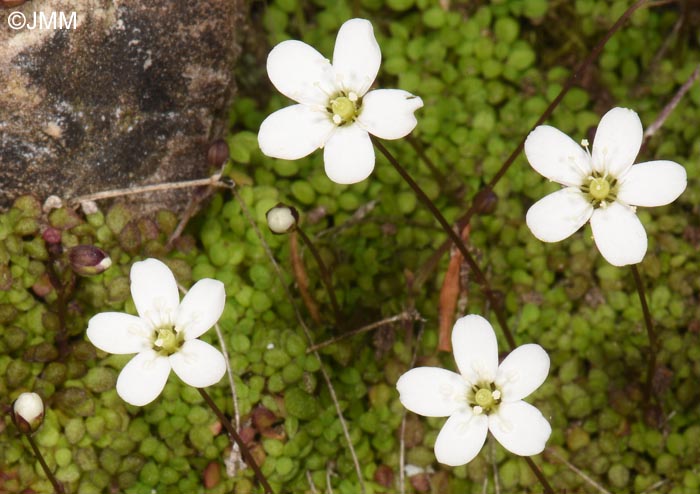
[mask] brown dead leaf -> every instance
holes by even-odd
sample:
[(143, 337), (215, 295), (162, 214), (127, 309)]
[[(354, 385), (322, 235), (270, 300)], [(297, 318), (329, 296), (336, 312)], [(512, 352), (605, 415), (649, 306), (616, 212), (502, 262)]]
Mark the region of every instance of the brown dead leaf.
[[(460, 269), (463, 259), (461, 253), (455, 247), (451, 251), (451, 256), (441, 289), (439, 301), (439, 332), (438, 351), (452, 352), (451, 341), (451, 334), (458, 300), (460, 293)], [(466, 241), (469, 237), (470, 226), (468, 225), (462, 230), (462, 238)]]
[(301, 295), (305, 305), (310, 314), (311, 318), (319, 325), (321, 321), (318, 306), (309, 291), (309, 280), (303, 262), (299, 253), (297, 235), (296, 231), (290, 234), (290, 254), (294, 275)]

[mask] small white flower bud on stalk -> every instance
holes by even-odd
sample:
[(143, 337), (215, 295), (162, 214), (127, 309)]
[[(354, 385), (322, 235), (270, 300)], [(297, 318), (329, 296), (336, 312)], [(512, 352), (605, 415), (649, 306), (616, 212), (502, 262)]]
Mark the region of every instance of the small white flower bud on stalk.
[(298, 219), (298, 213), (295, 208), (282, 204), (278, 204), (278, 205), (269, 210), (266, 214), (269, 229), (276, 234), (285, 234), (293, 231), (296, 227)]
[(44, 406), (43, 401), (37, 393), (31, 392), (26, 392), (21, 394), (13, 404), (13, 420), (15, 424), (21, 432), (28, 434), (36, 431), (43, 421), (44, 415)]

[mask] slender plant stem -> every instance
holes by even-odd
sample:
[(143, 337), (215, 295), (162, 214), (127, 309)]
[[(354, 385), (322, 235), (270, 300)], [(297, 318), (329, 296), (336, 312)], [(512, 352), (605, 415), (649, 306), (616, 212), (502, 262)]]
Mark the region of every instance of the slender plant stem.
[(649, 352), (647, 371), (647, 377), (644, 390), (644, 400), (645, 406), (649, 406), (652, 393), (653, 378), (655, 373), (656, 364), (657, 342), (656, 334), (654, 330), (652, 317), (647, 302), (643, 282), (640, 274), (635, 264), (631, 265), (637, 290), (642, 308), (650, 347)]
[(376, 148), (383, 154), (396, 170), (409, 185), (418, 197), (431, 212), (460, 252), (474, 274), (486, 296), (494, 311), (511, 350), (515, 348), (516, 344), (513, 336), (507, 324), (507, 320), (500, 304), (496, 299), (489, 285), (488, 281), (464, 243), (462, 239), (454, 230), (435, 205), (416, 182), (412, 178), (393, 155), (383, 146), (381, 142), (372, 136), (372, 140)]
[[(243, 213), (261, 244), (272, 265), (287, 298), (295, 314), (296, 318), (306, 337), (310, 345), (313, 345), (313, 338), (310, 330), (308, 326), (305, 322), (288, 286), (282, 271), (273, 254), (269, 245), (266, 241), (242, 198), (238, 192), (234, 185), (229, 185), (233, 195), (241, 207)], [(319, 353), (315, 350), (313, 353), (319, 364), (319, 369), (327, 387), (336, 411), (354, 466), (358, 480), (360, 489), (360, 494), (366, 494), (366, 489), (362, 471), (343, 412), (334, 387), (327, 372), (326, 371)]]
[(318, 250), (313, 243), (300, 226), (297, 226), (296, 230), (304, 243), (312, 254), (319, 268), (322, 281), (324, 284), (330, 300), (337, 328), (341, 327), (343, 319), (339, 307), (333, 286), (330, 272), (323, 260)]
[(401, 321), (410, 321), (419, 320), (420, 316), (418, 312), (414, 310), (409, 310), (402, 313), (370, 324), (347, 332), (341, 335), (332, 338), (323, 342), (310, 346), (306, 351), (307, 354), (311, 353), (337, 342), (356, 335), (371, 331), (386, 325)]
[(555, 492), (540, 469), (534, 462), (531, 458), (526, 456), (524, 458), (526, 462), (535, 475), (538, 479), (542, 485), (544, 489), (544, 494), (555, 494)]
[(75, 282), (74, 275), (69, 271), (70, 280), (65, 285), (56, 266), (60, 262), (60, 258), (63, 253), (59, 251), (61, 246), (55, 245), (50, 245), (48, 249), (49, 255), (49, 261), (47, 265), (47, 272), (50, 282), (57, 294), (56, 309), (59, 321), (59, 327), (55, 337), (55, 341), (61, 359), (67, 357), (70, 352), (68, 331), (67, 328), (67, 301), (69, 298), (69, 293), (67, 293)]
[(445, 176), (439, 170), (433, 162), (427, 155), (421, 143), (417, 139), (410, 135), (406, 139), (411, 146), (418, 155), (423, 161), (428, 168), (438, 181), (441, 185), (445, 183)]
[[(626, 10), (610, 29), (597, 44), (586, 58), (579, 65), (571, 76), (567, 80), (559, 93), (549, 105), (531, 128), (531, 131), (548, 119), (569, 91), (582, 76), (590, 65), (596, 60), (611, 37), (621, 28), (628, 18), (648, 0), (638, 0)], [(492, 190), (505, 174), (524, 148), (524, 145), (527, 135), (525, 135), (494, 176), (490, 181), (482, 190), (478, 192), (467, 212), (457, 221), (461, 229), (468, 223), (475, 212), (479, 196), (488, 190)]]
[(40, 464), (46, 475), (52, 484), (56, 493), (57, 494), (64, 494), (65, 492), (63, 485), (59, 482), (49, 468), (42, 455), (38, 447), (30, 434), (25, 434), (33, 450), (35, 457), (39, 460)]
[(237, 443), (245, 461), (251, 467), (260, 483), (263, 487), (266, 494), (273, 494), (273, 491), (265, 476), (256, 462), (249, 449), (235, 429), (232, 425), (230, 420), (226, 417), (206, 391), (202, 388), (197, 388), (200, 394), (212, 410), (233, 439)]

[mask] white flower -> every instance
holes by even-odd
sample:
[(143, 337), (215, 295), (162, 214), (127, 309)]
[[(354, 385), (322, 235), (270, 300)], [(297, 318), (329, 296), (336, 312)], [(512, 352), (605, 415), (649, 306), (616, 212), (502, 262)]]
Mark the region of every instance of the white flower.
[(381, 62), (381, 53), (370, 22), (363, 19), (351, 19), (342, 25), (337, 35), (332, 64), (312, 47), (300, 41), (290, 40), (278, 44), (270, 53), (267, 60), (267, 70), (271, 81), (281, 93), (299, 103), (280, 110), (267, 117), (261, 126), (258, 137), (260, 148), (268, 156), (290, 160), (302, 158), (319, 148), (324, 148), (325, 172), (335, 183), (348, 184), (359, 182), (368, 177), (374, 168), (375, 158), (373, 146), (368, 133), (383, 139), (399, 139), (411, 132), (417, 123), (413, 112), (424, 105), (421, 99), (405, 91), (392, 89), (368, 91), (375, 79)]
[(44, 410), (44, 406), (42, 398), (36, 393), (32, 392), (25, 392), (20, 394), (13, 404), (13, 409), (15, 422), (22, 432), (28, 433), (36, 430), (41, 424), (43, 420)]
[(292, 207), (283, 204), (279, 204), (266, 212), (266, 217), (269, 229), (276, 234), (283, 234), (291, 232), (292, 230), (296, 228), (298, 219), (298, 212)]
[(671, 161), (661, 160), (633, 165), (643, 139), (642, 124), (636, 112), (623, 108), (613, 108), (604, 115), (598, 127), (591, 152), (579, 145), (560, 131), (550, 126), (538, 126), (527, 138), (524, 149), (531, 166), (540, 174), (551, 180), (562, 184), (565, 188), (546, 196), (531, 207), (526, 215), (526, 221), (533, 234), (544, 242), (557, 242), (570, 236), (590, 219), (594, 240), (603, 257), (617, 267), (641, 262), (647, 250), (647, 237), (643, 226), (635, 214), (636, 206), (652, 207), (665, 205), (675, 200), (686, 189), (686, 171), (680, 164)]
[(528, 456), (541, 453), (551, 433), (551, 427), (538, 409), (521, 400), (542, 385), (548, 373), (550, 360), (543, 348), (535, 344), (522, 345), (510, 353), (499, 366), (496, 336), (489, 322), (479, 315), (469, 315), (459, 319), (453, 328), (452, 341), (454, 356), (461, 375), (441, 368), (425, 367), (411, 369), (398, 380), (397, 386), (402, 404), (408, 409), (421, 415), (432, 417), (450, 416), (438, 435), (435, 445), (435, 453), (438, 461), (451, 466), (466, 464), (478, 454), (484, 443), (488, 429), (506, 449), (517, 455)]
[(225, 361), (222, 353), (210, 345), (197, 339), (214, 325), (221, 315), (225, 304), (225, 291), (222, 282), (211, 279), (202, 279), (193, 285), (180, 304), (178, 289), (174, 276), (165, 264), (154, 258), (132, 264), (131, 273), (131, 292), (139, 316), (113, 312), (100, 313), (90, 319), (87, 331), (88, 338), (98, 349), (115, 354), (138, 353), (122, 370), (117, 381), (117, 393), (128, 403), (138, 406), (146, 405), (155, 399), (163, 389), (172, 368), (182, 381), (194, 387), (205, 387), (217, 383), (225, 373)]

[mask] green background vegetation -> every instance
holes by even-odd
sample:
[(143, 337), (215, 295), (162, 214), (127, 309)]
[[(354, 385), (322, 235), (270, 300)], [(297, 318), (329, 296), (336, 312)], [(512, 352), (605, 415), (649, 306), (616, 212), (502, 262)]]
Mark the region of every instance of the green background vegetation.
[[(321, 152), (294, 162), (266, 158), (257, 148), (256, 131), (267, 114), (291, 103), (272, 89), (263, 67), (268, 48), (287, 38), (302, 39), (330, 58), (339, 26), (353, 15), (371, 19), (384, 57), (377, 86), (406, 89), (424, 99), (414, 136), (440, 170), (432, 174), (406, 140), (386, 143), (451, 221), (463, 214), (476, 192), (490, 179), (561, 88), (573, 69), (631, 3), (593, 0), (412, 1), (305, 2), (278, 0), (252, 4), (252, 29), (239, 68), (239, 94), (230, 113), (231, 160), (226, 168), (282, 269), (316, 343), (411, 308), (424, 319), (394, 324), (326, 347), (320, 352), (344, 413), (368, 493), (397, 492), (402, 407), (394, 386), (417, 350), (417, 365), (455, 366), (450, 354), (437, 353), (438, 295), (448, 256), (431, 270), (425, 264), (446, 237), (432, 217), (381, 156), (370, 179), (350, 187), (333, 184), (324, 174)], [(319, 492), (326, 492), (327, 472), (335, 493), (357, 494), (359, 484), (342, 429), (316, 359), (262, 245), (232, 194), (217, 193), (173, 248), (164, 245), (179, 219), (167, 211), (141, 220), (119, 203), (87, 217), (65, 209), (43, 216), (38, 201), (24, 197), (0, 217), (0, 393), (4, 407), (22, 391), (35, 390), (47, 400), (46, 421), (35, 438), (70, 493), (97, 494), (114, 490), (131, 494), (257, 492), (250, 468), (229, 479), (224, 466), (229, 439), (211, 429), (215, 419), (198, 394), (172, 375), (161, 397), (143, 409), (126, 405), (113, 390), (118, 372), (131, 356), (111, 356), (95, 350), (83, 336), (89, 318), (98, 311), (134, 311), (127, 277), (132, 261), (152, 256), (165, 258), (185, 287), (206, 276), (224, 281), (229, 300), (220, 324), (231, 359), (241, 412), (263, 470), (278, 492), (309, 493), (309, 477)], [(532, 236), (523, 219), (530, 204), (556, 188), (532, 170), (521, 155), (496, 188), (496, 204), (473, 218), (469, 245), (502, 299), (518, 343), (539, 342), (553, 359), (548, 380), (528, 401), (540, 408), (554, 428), (547, 453), (535, 459), (558, 491), (595, 493), (595, 489), (556, 457), (563, 457), (611, 492), (695, 494), (700, 486), (700, 396), (699, 221), (700, 87), (695, 85), (637, 160), (670, 159), (687, 166), (688, 190), (673, 205), (638, 211), (649, 237), (649, 250), (641, 266), (660, 343), (654, 406), (644, 411), (642, 396), (647, 340), (631, 271), (610, 266), (595, 250), (588, 227), (559, 244), (543, 244)], [(647, 127), (700, 62), (697, 18), (686, 8), (691, 1), (641, 8), (612, 40), (547, 122), (577, 139), (591, 138), (601, 115), (616, 105), (635, 109)], [(443, 421), (406, 414), (406, 462), (435, 470), (427, 479), (406, 480), (406, 492), (495, 492), (495, 463), (501, 493), (542, 492), (523, 460), (507, 453), (490, 438), (481, 454), (468, 465), (450, 469), (436, 463), (432, 448)], [(115, 265), (102, 275), (81, 279), (67, 309), (71, 354), (61, 359), (53, 341), (59, 324), (55, 291), (37, 295), (46, 284), (47, 250), (39, 233), (47, 223), (61, 230), (64, 248), (90, 242), (108, 251)], [(290, 263), (289, 238), (266, 232), (265, 212), (281, 200), (299, 208), (302, 224), (331, 268), (345, 327), (335, 328), (327, 294), (309, 252), (300, 246), (310, 281), (309, 291), (321, 309), (322, 323), (313, 323), (300, 299)], [(50, 492), (52, 487), (7, 417), (0, 425), (0, 492)], [(465, 312), (484, 314), (496, 325), (478, 285), (471, 280)], [(231, 393), (225, 379), (210, 390), (219, 405), (232, 416)], [(212, 462), (222, 477), (210, 490), (203, 487), (203, 471)], [(260, 406), (271, 412), (266, 423), (246, 421)], [(203, 338), (217, 345), (214, 330)]]

